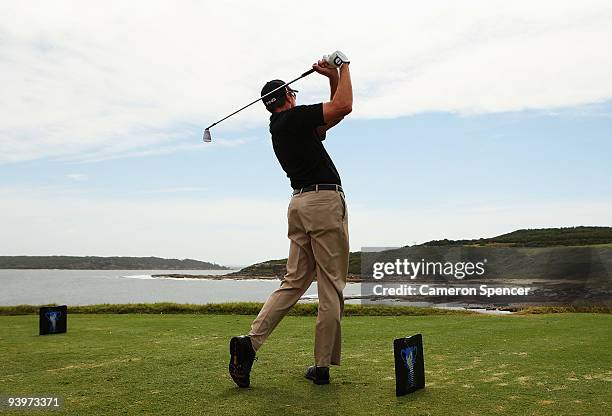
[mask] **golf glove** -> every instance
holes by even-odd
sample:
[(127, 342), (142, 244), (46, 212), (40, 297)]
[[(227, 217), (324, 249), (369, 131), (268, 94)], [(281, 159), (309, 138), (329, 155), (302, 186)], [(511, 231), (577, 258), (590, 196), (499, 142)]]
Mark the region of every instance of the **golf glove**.
[(330, 55), (325, 55), (323, 56), (323, 60), (327, 62), (330, 67), (334, 68), (338, 68), (342, 66), (342, 65), (346, 63), (347, 64), (351, 62), (348, 59), (345, 54), (340, 51), (336, 51)]

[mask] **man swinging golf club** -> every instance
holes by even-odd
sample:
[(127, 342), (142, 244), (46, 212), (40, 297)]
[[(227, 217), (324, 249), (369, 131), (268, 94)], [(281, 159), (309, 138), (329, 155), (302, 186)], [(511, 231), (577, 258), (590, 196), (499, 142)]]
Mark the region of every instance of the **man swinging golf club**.
[(348, 59), (342, 52), (337, 51), (314, 64), (312, 68), (329, 79), (332, 101), (309, 105), (296, 105), (296, 91), (287, 86), (270, 95), (266, 94), (284, 85), (284, 81), (274, 80), (266, 83), (261, 92), (262, 100), (270, 114), (270, 130), (274, 151), (293, 188), (293, 194), (288, 209), (288, 234), (290, 245), (286, 275), (279, 288), (270, 295), (246, 336), (233, 337), (230, 342), (230, 375), (239, 387), (249, 387), (250, 373), (256, 352), (289, 310), (302, 296), (316, 276), (319, 304), (315, 335), (314, 365), (308, 368), (305, 377), (317, 384), (329, 384), (329, 365), (340, 365), (341, 351), (341, 319), (344, 304), (343, 295), (348, 269), (349, 243), (347, 209), (339, 174), (322, 143), (328, 129), (334, 126), (352, 111), (352, 89)]

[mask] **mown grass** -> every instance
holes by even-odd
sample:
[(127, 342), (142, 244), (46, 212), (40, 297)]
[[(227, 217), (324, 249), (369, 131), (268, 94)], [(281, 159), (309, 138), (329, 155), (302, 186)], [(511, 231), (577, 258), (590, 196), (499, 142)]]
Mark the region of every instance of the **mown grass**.
[(518, 314), (540, 314), (563, 313), (599, 313), (608, 314), (612, 313), (612, 309), (610, 306), (602, 305), (593, 305), (591, 306), (531, 306), (520, 308), (509, 308), (506, 310), (511, 310)]
[[(69, 314), (126, 314), (130, 313), (147, 314), (207, 314), (256, 315), (262, 307), (263, 303), (251, 302), (223, 303), (209, 304), (188, 304), (166, 303), (101, 304), (78, 306), (69, 306)], [(468, 310), (444, 309), (428, 307), (400, 306), (370, 305), (346, 304), (344, 314), (346, 316), (413, 316), (436, 315), (464, 315), (473, 313)], [(563, 313), (612, 313), (612, 308), (608, 306), (546, 306), (542, 307), (515, 307), (502, 309), (524, 314)], [(32, 305), (0, 306), (0, 316), (38, 314), (40, 306), (57, 306), (54, 304), (46, 305)], [(301, 303), (296, 305), (290, 310), (289, 315), (296, 316), (316, 316), (318, 304), (314, 303)]]
[[(124, 314), (129, 313), (152, 314), (174, 314), (178, 313), (205, 314), (256, 315), (264, 303), (250, 302), (239, 302), (237, 303), (194, 304), (160, 303), (103, 304), (80, 306), (69, 306), (68, 310), (69, 314), (94, 314), (98, 313), (107, 314)], [(402, 306), (362, 305), (346, 304), (344, 312), (345, 316), (403, 316), (442, 315), (460, 315), (471, 313), (467, 311), (420, 307)], [(20, 315), (37, 314), (41, 306), (51, 306), (49, 305), (19, 305), (15, 306), (0, 306), (0, 315)], [(298, 303), (290, 310), (289, 315), (298, 316), (316, 316), (318, 304)]]
[[(290, 316), (283, 321), (260, 351), (252, 373), (252, 388), (236, 389), (227, 373), (228, 341), (231, 336), (247, 331), (254, 316), (178, 314), (79, 314), (70, 316), (66, 335), (37, 336), (37, 316), (0, 316), (0, 393), (20, 395), (43, 393), (64, 396), (66, 409), (52, 414), (89, 415), (232, 415), (241, 414), (300, 415), (305, 414), (346, 415), (607, 415), (611, 413), (612, 359), (611, 315), (576, 313), (510, 316), (455, 315), (437, 316), (348, 316), (343, 321), (343, 365), (332, 368), (332, 385), (316, 386), (302, 378), (302, 372), (312, 361), (314, 316)], [(414, 394), (398, 398), (394, 394), (392, 339), (422, 332), (425, 346), (427, 388)], [(28, 413), (6, 411), (7, 415)]]

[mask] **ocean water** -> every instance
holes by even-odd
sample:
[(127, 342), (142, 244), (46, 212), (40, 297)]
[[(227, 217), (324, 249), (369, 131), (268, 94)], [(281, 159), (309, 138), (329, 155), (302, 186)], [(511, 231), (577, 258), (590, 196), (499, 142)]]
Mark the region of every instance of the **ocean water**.
[[(230, 280), (154, 278), (150, 275), (168, 273), (202, 275), (221, 275), (235, 271), (176, 270), (70, 270), (0, 270), (0, 306), (12, 306), (22, 304), (43, 304), (52, 303), (72, 305), (86, 305), (104, 303), (116, 303), (167, 302), (200, 304), (242, 301), (265, 301), (271, 292), (279, 286), (280, 280)], [(315, 282), (304, 295), (303, 301), (315, 301), (317, 291)], [(359, 284), (348, 284), (344, 296), (359, 295), (360, 288)]]

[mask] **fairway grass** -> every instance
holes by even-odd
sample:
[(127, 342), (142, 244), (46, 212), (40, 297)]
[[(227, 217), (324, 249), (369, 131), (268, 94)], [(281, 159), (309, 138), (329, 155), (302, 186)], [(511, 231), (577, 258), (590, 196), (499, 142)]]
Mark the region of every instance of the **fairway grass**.
[[(254, 366), (249, 389), (236, 389), (227, 372), (229, 337), (247, 332), (253, 316), (173, 314), (79, 314), (69, 316), (67, 334), (38, 337), (38, 318), (32, 315), (0, 317), (0, 394), (27, 396), (36, 394), (59, 395), (65, 398), (64, 411), (30, 413), (32, 414), (117, 415), (155, 414), (164, 415), (216, 415), (313, 414), (372, 415), (607, 415), (612, 413), (612, 315), (576, 313), (512, 316), (450, 315), (434, 316), (351, 316), (343, 319), (343, 366), (332, 368), (332, 385), (316, 386), (301, 377), (305, 368), (312, 363), (313, 338), (315, 318), (310, 316), (289, 316), (284, 320), (259, 352)], [(423, 333), (427, 389), (403, 397), (395, 398), (392, 339), (417, 333)], [(4, 415), (24, 415), (28, 412), (0, 411)]]

